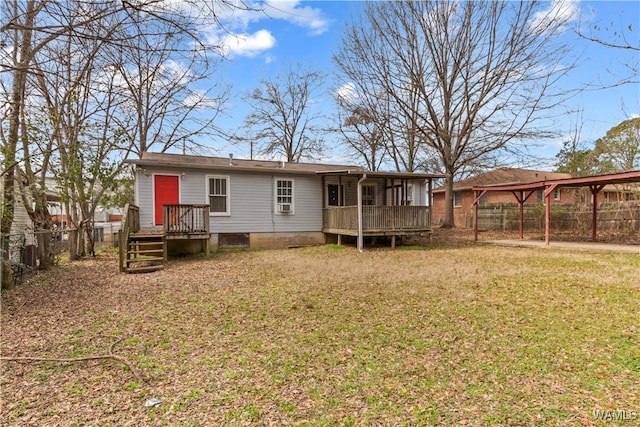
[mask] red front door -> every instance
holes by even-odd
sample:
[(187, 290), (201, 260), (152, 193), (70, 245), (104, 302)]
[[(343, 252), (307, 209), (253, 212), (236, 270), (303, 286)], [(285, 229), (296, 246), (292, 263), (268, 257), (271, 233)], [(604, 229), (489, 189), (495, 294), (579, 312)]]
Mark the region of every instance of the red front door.
[(179, 204), (179, 177), (174, 175), (154, 175), (154, 221), (156, 225), (163, 225), (163, 210), (162, 206), (166, 204)]

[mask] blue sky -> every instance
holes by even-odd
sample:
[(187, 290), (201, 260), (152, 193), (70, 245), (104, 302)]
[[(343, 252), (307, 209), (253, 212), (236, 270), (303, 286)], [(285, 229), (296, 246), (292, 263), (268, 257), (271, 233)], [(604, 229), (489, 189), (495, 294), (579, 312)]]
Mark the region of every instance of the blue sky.
[[(215, 75), (219, 83), (232, 85), (232, 94), (224, 116), (217, 122), (222, 128), (229, 129), (240, 126), (247, 111), (240, 98), (242, 93), (258, 87), (261, 79), (273, 77), (290, 65), (299, 63), (323, 72), (327, 75), (326, 90), (314, 103), (328, 115), (333, 113), (332, 91), (342, 83), (333, 79), (332, 55), (340, 44), (345, 23), (353, 13), (365, 5), (360, 1), (271, 1), (262, 3), (267, 14), (235, 12), (223, 18), (227, 31), (226, 42), (228, 59)], [(624, 64), (639, 64), (638, 51), (608, 48), (579, 38), (569, 30), (564, 36), (570, 39), (580, 63), (564, 81), (567, 88), (588, 87), (563, 106), (564, 111), (581, 111), (567, 115), (559, 110), (555, 125), (563, 136), (531, 148), (532, 154), (542, 158), (551, 159), (561, 147), (561, 141), (579, 125), (581, 140), (586, 144), (591, 143), (620, 121), (640, 114), (640, 87), (638, 83), (601, 89), (602, 86), (613, 85), (621, 79), (633, 74)], [(631, 44), (638, 46), (640, 27), (640, 1), (591, 1), (564, 0), (564, 6), (572, 16), (572, 24), (578, 26), (585, 34), (611, 36), (614, 30), (631, 27), (631, 32), (627, 32)], [(248, 147), (230, 145), (225, 139), (218, 139), (210, 142), (211, 152), (207, 154), (225, 156), (232, 151), (236, 158), (248, 158)], [(341, 161), (341, 148), (327, 152), (323, 161)], [(548, 7), (557, 7), (560, 0), (546, 3)], [(211, 36), (221, 41), (220, 34)], [(329, 145), (336, 143), (329, 138)], [(544, 167), (544, 161), (536, 163)]]

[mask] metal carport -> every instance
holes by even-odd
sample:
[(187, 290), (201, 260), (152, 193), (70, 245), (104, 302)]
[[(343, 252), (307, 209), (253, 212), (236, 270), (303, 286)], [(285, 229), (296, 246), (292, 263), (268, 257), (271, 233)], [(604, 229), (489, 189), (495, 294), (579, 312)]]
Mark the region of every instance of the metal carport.
[(550, 219), (552, 198), (551, 196), (557, 188), (565, 187), (569, 188), (588, 187), (592, 195), (592, 241), (597, 241), (597, 216), (598, 208), (597, 195), (605, 186), (611, 184), (640, 183), (640, 170), (609, 174), (584, 177), (547, 180), (524, 184), (481, 186), (474, 186), (474, 239), (478, 241), (478, 203), (482, 196), (490, 191), (511, 192), (519, 203), (520, 212), (519, 223), (520, 239), (524, 237), (524, 202), (538, 190), (544, 190), (545, 212), (545, 244), (549, 246), (550, 236)]

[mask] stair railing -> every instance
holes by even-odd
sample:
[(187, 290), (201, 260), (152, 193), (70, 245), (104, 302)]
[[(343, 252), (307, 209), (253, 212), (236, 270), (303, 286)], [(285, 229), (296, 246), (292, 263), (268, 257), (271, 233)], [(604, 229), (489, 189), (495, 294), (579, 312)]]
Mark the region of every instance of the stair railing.
[(125, 204), (125, 213), (122, 219), (121, 228), (119, 231), (119, 272), (126, 272), (126, 262), (128, 241), (130, 233), (134, 233), (140, 231), (140, 226), (139, 207), (132, 204)]

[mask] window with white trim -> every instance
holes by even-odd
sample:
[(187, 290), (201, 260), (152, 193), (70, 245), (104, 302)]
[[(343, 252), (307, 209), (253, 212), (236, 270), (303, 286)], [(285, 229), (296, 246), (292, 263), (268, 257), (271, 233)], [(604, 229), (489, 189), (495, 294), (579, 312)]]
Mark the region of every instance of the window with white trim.
[(462, 191), (454, 191), (454, 207), (461, 207), (462, 205)]
[(226, 216), (230, 215), (229, 190), (229, 177), (227, 176), (209, 175), (211, 176), (207, 176), (207, 192), (210, 214), (212, 216)]
[(362, 187), (362, 204), (365, 206), (371, 206), (375, 205), (375, 185), (373, 184), (363, 184)]
[(283, 214), (294, 214), (294, 180), (278, 178), (275, 181), (275, 195), (276, 213)]
[(554, 190), (554, 200), (556, 201), (560, 201), (561, 199), (561, 191), (560, 187), (556, 187)]

